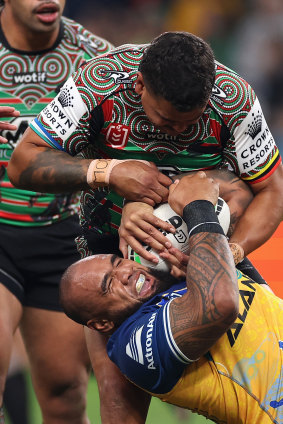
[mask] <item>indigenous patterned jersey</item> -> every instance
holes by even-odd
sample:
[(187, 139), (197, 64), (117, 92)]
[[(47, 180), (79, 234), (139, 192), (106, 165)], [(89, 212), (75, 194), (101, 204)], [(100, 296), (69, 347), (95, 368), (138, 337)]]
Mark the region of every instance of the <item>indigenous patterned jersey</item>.
[[(140, 62), (146, 45), (125, 45), (90, 61), (68, 80), (57, 97), (42, 112), (30, 126), (48, 143), (55, 148), (75, 155), (81, 151), (86, 158), (144, 159), (155, 162), (160, 169), (169, 173), (176, 173), (200, 169), (208, 169), (228, 165), (238, 175), (250, 184), (255, 183), (269, 177), (279, 164), (281, 160), (278, 150), (264, 118), (259, 102), (250, 86), (234, 72), (221, 64), (216, 62), (216, 80), (212, 95), (206, 109), (198, 123), (189, 127), (186, 131), (176, 137), (163, 133), (150, 122), (142, 108), (141, 97), (135, 91), (135, 81)], [(119, 226), (122, 199), (114, 193), (101, 189), (94, 191), (90, 189), (82, 194), (82, 223), (84, 228), (94, 228), (99, 232), (115, 232)]]
[(165, 401), (195, 411), (218, 423), (239, 424), (258, 424), (283, 423), (283, 301), (263, 287), (237, 271), (240, 297), (240, 307), (238, 317), (227, 333), (220, 338), (206, 355), (193, 363), (180, 351), (173, 338), (170, 327), (169, 310), (172, 299), (183, 295), (187, 289), (185, 283), (181, 283), (158, 295), (143, 305), (138, 311), (125, 321), (111, 337), (107, 345), (109, 357), (132, 382)]
[(110, 50), (112, 46), (104, 40), (91, 34), (80, 25), (66, 18), (62, 18), (59, 36), (54, 46), (48, 50), (37, 52), (25, 52), (16, 50), (10, 47), (1, 29), (0, 30), (0, 106), (6, 105), (13, 106), (22, 113), (20, 117), (11, 119), (18, 128), (16, 132), (4, 131), (3, 135), (8, 139), (8, 144), (0, 144), (0, 222), (13, 225), (34, 226), (46, 225), (57, 220), (62, 219), (75, 212), (74, 205), (79, 200), (71, 194), (61, 195), (55, 195), (38, 193), (17, 189), (10, 183), (6, 172), (6, 168), (14, 148), (20, 139), (28, 125), (49, 102), (56, 94), (55, 90), (67, 80), (73, 71), (77, 69), (86, 60)]

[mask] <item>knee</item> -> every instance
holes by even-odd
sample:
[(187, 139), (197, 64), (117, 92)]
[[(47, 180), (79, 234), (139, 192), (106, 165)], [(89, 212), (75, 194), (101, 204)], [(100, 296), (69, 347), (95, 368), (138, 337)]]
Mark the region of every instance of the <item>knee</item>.
[(52, 424), (56, 422), (71, 424), (87, 424), (88, 422), (86, 415), (86, 400), (88, 381), (88, 375), (86, 373), (78, 377), (69, 378), (57, 380), (53, 380), (50, 384), (46, 385), (44, 390), (36, 390), (43, 417), (44, 424)]

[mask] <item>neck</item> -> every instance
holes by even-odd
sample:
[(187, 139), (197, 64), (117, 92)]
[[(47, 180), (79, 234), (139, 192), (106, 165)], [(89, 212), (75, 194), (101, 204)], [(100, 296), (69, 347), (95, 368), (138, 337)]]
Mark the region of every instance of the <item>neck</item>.
[(11, 13), (4, 8), (1, 13), (1, 22), (2, 30), (5, 36), (7, 41), (11, 47), (18, 50), (29, 51), (40, 51), (49, 49), (53, 46), (58, 36), (60, 28), (60, 24), (57, 25), (55, 29), (54, 28), (49, 31), (40, 31), (32, 30), (22, 23), (17, 21)]

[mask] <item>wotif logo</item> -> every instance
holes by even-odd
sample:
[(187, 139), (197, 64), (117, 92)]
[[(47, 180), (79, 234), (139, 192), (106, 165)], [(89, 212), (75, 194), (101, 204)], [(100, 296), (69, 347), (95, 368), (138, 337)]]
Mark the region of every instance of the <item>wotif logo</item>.
[(46, 82), (47, 78), (47, 76), (45, 72), (29, 72), (25, 73), (17, 73), (13, 74), (13, 82), (17, 84), (21, 84), (21, 83), (25, 84), (34, 83), (41, 83)]

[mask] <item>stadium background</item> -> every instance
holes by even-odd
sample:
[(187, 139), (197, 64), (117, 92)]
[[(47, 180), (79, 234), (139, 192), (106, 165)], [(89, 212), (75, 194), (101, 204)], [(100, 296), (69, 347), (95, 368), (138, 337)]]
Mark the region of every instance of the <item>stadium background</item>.
[[(283, 80), (282, 76), (283, 56), (283, 0), (220, 0), (80, 0), (79, 2), (68, 0), (64, 15), (79, 21), (88, 29), (117, 45), (128, 43), (143, 43), (148, 42), (157, 35), (167, 30), (183, 30), (195, 33), (210, 43), (214, 50), (217, 59), (238, 72), (251, 83), (258, 96), (271, 131), (283, 156)], [(273, 236), (266, 244), (254, 252), (249, 257), (271, 286), (276, 294), (283, 298), (282, 268), (283, 260), (283, 222)], [(195, 414), (170, 406), (153, 399), (146, 424), (161, 422), (165, 424), (176, 424), (180, 423), (197, 424), (211, 423), (210, 421)], [(95, 379), (91, 376), (88, 393), (88, 412), (92, 423), (100, 423), (98, 394)], [(30, 424), (39, 424), (41, 420), (40, 411), (31, 387), (29, 371), (25, 374), (29, 385), (29, 402)]]

